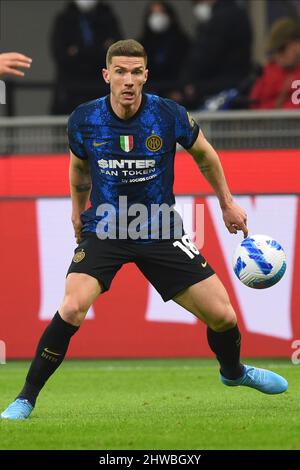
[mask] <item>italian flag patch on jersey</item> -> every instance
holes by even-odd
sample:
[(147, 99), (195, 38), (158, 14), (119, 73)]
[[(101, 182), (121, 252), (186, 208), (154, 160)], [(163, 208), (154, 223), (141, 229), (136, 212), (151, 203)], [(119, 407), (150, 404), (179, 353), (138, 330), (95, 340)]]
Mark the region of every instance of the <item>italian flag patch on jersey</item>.
[(133, 136), (131, 135), (129, 136), (120, 136), (120, 146), (122, 150), (126, 152), (130, 152), (132, 150), (133, 146)]

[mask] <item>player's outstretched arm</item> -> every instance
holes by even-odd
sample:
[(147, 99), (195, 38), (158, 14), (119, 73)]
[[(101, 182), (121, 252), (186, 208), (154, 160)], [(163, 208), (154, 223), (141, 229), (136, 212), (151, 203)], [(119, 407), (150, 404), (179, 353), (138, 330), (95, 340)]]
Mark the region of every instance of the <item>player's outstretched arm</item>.
[(92, 185), (90, 172), (89, 165), (87, 160), (83, 160), (77, 157), (70, 151), (69, 179), (70, 183), (70, 189), (72, 204), (72, 216), (71, 218), (74, 229), (75, 234), (76, 242), (79, 243), (81, 238), (81, 229), (82, 225), (81, 223), (80, 214), (86, 209), (89, 198)]
[(221, 209), (222, 210), (224, 222), (229, 232), (236, 234), (238, 230), (242, 230), (244, 234), (244, 238), (248, 236), (247, 221), (247, 216), (244, 210), (235, 203), (228, 187), (222, 166), (219, 158), (216, 152), (210, 143), (206, 139), (202, 131), (200, 131), (198, 137), (192, 147), (188, 151), (193, 157), (196, 163), (203, 175), (213, 188), (219, 200)]
[(24, 72), (18, 69), (23, 68), (30, 68), (32, 61), (32, 59), (20, 53), (12, 52), (8, 53), (0, 53), (0, 76), (4, 75), (17, 76), (24, 76)]

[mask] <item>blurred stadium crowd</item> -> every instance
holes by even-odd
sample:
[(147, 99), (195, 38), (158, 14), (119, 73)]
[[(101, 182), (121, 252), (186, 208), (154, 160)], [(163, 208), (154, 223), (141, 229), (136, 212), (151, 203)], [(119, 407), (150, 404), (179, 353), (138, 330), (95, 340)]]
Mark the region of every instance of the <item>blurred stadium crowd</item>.
[[(266, 60), (264, 64), (255, 62), (252, 56), (253, 32), (245, 4), (236, 0), (191, 0), (189, 3), (197, 23), (194, 36), (187, 35), (172, 4), (164, 1), (152, 1), (147, 5), (144, 16), (141, 36), (135, 38), (143, 44), (148, 54), (149, 78), (144, 91), (155, 93), (175, 100), (192, 110), (257, 109), (277, 109), (300, 108), (299, 100), (292, 100), (293, 89), (292, 84), (300, 78), (300, 18), (283, 17), (274, 22), (268, 34), (265, 47)], [(55, 64), (56, 75), (49, 113), (56, 115), (69, 114), (79, 104), (108, 93), (107, 85), (99, 79), (99, 69), (105, 66), (105, 57), (107, 49), (113, 42), (123, 38), (122, 25), (109, 2), (101, 2), (97, 0), (73, 0), (63, 5), (52, 26), (50, 37), (51, 54)]]
[[(300, 78), (300, 23), (284, 17), (274, 24), (269, 37), (266, 51), (270, 59), (264, 67), (253, 63), (251, 56), (252, 33), (249, 19), (245, 10), (233, 0), (193, 0), (192, 5), (194, 14), (197, 20), (196, 34), (193, 40), (187, 36), (172, 5), (166, 2), (156, 1), (149, 3), (145, 12), (142, 34), (138, 39), (144, 46), (147, 52), (150, 72), (146, 90), (176, 100), (192, 110), (198, 109), (259, 108), (288, 108), (300, 105), (294, 104), (290, 98), (292, 81)], [(80, 103), (94, 98), (107, 92), (104, 82), (99, 84), (99, 66), (105, 66), (105, 53), (110, 44), (122, 38), (122, 26), (118, 21), (111, 7), (96, 0), (74, 0), (59, 14), (54, 23), (51, 38), (51, 48), (57, 71), (55, 91), (51, 110), (52, 114), (68, 114)]]

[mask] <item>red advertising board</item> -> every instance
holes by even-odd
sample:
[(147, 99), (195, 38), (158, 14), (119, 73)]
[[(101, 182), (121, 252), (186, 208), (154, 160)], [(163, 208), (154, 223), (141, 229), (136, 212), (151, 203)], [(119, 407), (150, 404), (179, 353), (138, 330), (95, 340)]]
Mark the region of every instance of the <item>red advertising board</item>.
[[(292, 344), (295, 339), (300, 339), (300, 296), (299, 292), (300, 252), (300, 227), (299, 204), (300, 184), (300, 150), (252, 151), (220, 151), (223, 166), (232, 192), (238, 194), (238, 201), (248, 212), (250, 233), (266, 233), (278, 239), (287, 253), (288, 267), (286, 275), (278, 285), (260, 292), (244, 287), (234, 276), (230, 263), (232, 249), (240, 240), (240, 236), (233, 237), (224, 229), (220, 211), (209, 187), (189, 155), (181, 151), (176, 157), (175, 189), (179, 202), (205, 203), (205, 240), (202, 252), (225, 284), (237, 313), (243, 338), (243, 356), (289, 356), (293, 353)], [(1, 292), (0, 296), (1, 314), (0, 340), (5, 341), (9, 358), (32, 357), (39, 336), (58, 307), (63, 293), (64, 276), (74, 248), (72, 230), (69, 220), (68, 177), (68, 155), (23, 155), (0, 159)], [(113, 282), (111, 289), (96, 301), (80, 331), (73, 339), (68, 357), (155, 357), (210, 356), (204, 325), (171, 301), (165, 304), (134, 265), (130, 264), (122, 268)]]

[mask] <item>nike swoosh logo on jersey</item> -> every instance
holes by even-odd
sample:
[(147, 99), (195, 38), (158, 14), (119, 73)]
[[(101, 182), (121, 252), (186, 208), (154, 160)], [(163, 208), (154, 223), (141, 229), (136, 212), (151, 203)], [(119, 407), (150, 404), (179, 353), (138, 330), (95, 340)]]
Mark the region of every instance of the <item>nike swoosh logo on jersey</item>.
[(108, 141), (103, 142), (99, 142), (99, 143), (94, 141), (93, 144), (94, 147), (99, 147), (103, 145), (108, 143)]
[(203, 262), (205, 263), (201, 263), (201, 265), (204, 269), (207, 265), (207, 261)]
[(61, 354), (53, 352), (49, 350), (47, 349), (49, 348), (44, 348), (44, 351), (51, 354), (58, 356), (61, 355)]

